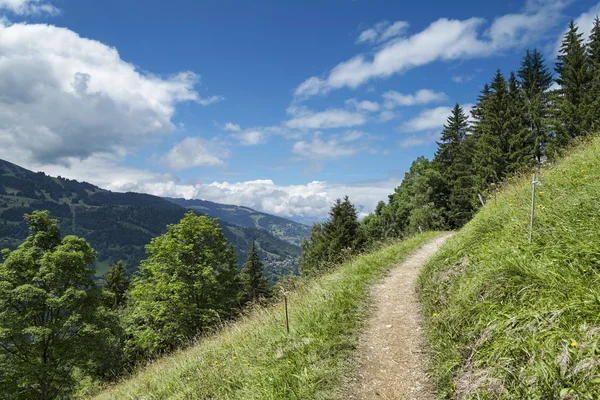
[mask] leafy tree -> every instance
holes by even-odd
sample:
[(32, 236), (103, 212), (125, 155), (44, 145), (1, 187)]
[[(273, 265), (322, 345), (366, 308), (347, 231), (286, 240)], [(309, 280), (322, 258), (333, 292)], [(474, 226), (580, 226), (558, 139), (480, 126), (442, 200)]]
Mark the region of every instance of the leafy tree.
[(264, 276), (263, 269), (263, 265), (256, 250), (255, 242), (253, 241), (245, 264), (241, 272), (241, 280), (243, 284), (243, 290), (245, 299), (249, 301), (256, 301), (262, 298), (270, 296), (270, 289), (268, 283), (268, 279)]
[(303, 239), (301, 243), (302, 252), (299, 261), (299, 265), (300, 273), (304, 276), (312, 276), (317, 274), (326, 268), (326, 264), (328, 260), (327, 245), (323, 235), (323, 225), (319, 223), (314, 223), (311, 229), (311, 233), (308, 239)]
[(526, 125), (529, 131), (529, 136), (526, 141), (530, 150), (529, 155), (538, 165), (541, 161), (550, 138), (550, 128), (548, 122), (550, 107), (550, 100), (547, 92), (553, 80), (552, 74), (546, 66), (542, 55), (535, 49), (532, 51), (527, 50), (518, 72), (525, 103), (524, 117)]
[(586, 102), (586, 91), (590, 89), (592, 77), (589, 68), (589, 64), (583, 39), (573, 21), (571, 21), (568, 30), (563, 39), (558, 55), (555, 69), (557, 74), (556, 82), (561, 86), (558, 90), (558, 100), (554, 112), (554, 127), (556, 136), (552, 151), (556, 152), (558, 148), (567, 146), (572, 140), (585, 134), (590, 127), (589, 108)]
[(129, 306), (127, 314), (127, 330), (133, 339), (131, 344), (134, 350), (149, 353), (170, 349), (190, 339), (207, 327), (233, 315), (238, 305), (240, 287), (236, 257), (231, 247), (227, 246), (223, 232), (216, 220), (205, 216), (198, 216), (190, 210), (178, 224), (169, 225), (165, 234), (153, 239), (147, 247), (148, 258), (142, 261), (138, 274), (134, 277), (129, 295)]
[(97, 375), (110, 361), (105, 354), (115, 353), (114, 344), (115, 321), (113, 315), (105, 310), (101, 293), (93, 279), (94, 271), (91, 266), (97, 254), (85, 240), (74, 236), (67, 236), (62, 239), (56, 220), (49, 218), (49, 211), (37, 211), (25, 217), (32, 234), (14, 251), (3, 251), (5, 261), (0, 266), (0, 397), (8, 399), (50, 399), (67, 397), (76, 383), (75, 375)]
[(130, 281), (129, 277), (127, 275), (123, 261), (118, 261), (117, 263), (113, 263), (104, 277), (104, 287), (111, 295), (113, 299), (112, 304), (112, 308), (117, 308), (123, 306), (125, 302), (125, 294), (129, 287)]

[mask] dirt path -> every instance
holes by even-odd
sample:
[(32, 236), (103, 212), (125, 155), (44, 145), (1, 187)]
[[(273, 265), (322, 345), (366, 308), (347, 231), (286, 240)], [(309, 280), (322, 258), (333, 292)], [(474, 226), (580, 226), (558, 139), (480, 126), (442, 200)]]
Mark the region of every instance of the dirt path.
[(427, 361), (423, 348), (424, 344), (419, 301), (416, 291), (416, 282), (421, 267), (440, 247), (450, 235), (445, 235), (426, 244), (402, 264), (394, 268), (384, 280), (373, 287), (373, 312), (360, 339), (359, 350), (359, 372), (350, 388), (349, 399), (401, 399), (434, 400), (436, 396), (426, 373)]

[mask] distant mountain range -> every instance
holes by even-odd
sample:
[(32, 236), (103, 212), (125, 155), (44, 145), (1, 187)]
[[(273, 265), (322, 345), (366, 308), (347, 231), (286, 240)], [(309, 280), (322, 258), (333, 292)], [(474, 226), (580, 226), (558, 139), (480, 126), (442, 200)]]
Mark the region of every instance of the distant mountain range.
[(101, 189), (88, 183), (57, 177), (50, 177), (41, 172), (33, 172), (6, 161), (0, 160), (0, 248), (16, 248), (29, 233), (27, 225), (23, 220), (23, 215), (38, 210), (49, 210), (52, 216), (58, 220), (63, 235), (75, 234), (86, 239), (98, 253), (96, 268), (99, 276), (106, 272), (111, 263), (118, 260), (124, 260), (129, 272), (134, 272), (145, 255), (145, 246), (152, 238), (164, 233), (168, 224), (178, 223), (188, 209), (192, 209), (197, 213), (219, 218), (227, 240), (232, 243), (238, 255), (240, 267), (244, 263), (247, 252), (253, 239), (258, 243), (259, 253), (265, 264), (266, 273), (273, 282), (281, 275), (297, 272), (297, 259), (300, 254), (299, 241), (309, 234), (310, 228), (305, 225), (243, 207), (224, 205), (200, 200), (166, 199), (146, 194), (132, 193), (117, 193)]

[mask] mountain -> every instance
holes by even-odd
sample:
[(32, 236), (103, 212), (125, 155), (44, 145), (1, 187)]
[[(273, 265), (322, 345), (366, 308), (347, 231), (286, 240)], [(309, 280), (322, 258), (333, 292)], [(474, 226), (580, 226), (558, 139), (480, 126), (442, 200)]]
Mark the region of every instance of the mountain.
[[(41, 172), (36, 173), (0, 159), (0, 248), (16, 248), (28, 234), (28, 228), (23, 219), (23, 215), (38, 210), (49, 210), (53, 218), (58, 219), (62, 235), (72, 234), (85, 238), (98, 253), (96, 267), (98, 276), (104, 274), (113, 261), (124, 260), (130, 273), (136, 270), (139, 263), (145, 256), (145, 246), (151, 239), (164, 233), (168, 224), (178, 223), (188, 209), (157, 196), (135, 193), (116, 193), (102, 189), (88, 183), (57, 177), (50, 177)], [(233, 244), (242, 266), (253, 239), (257, 242), (261, 259), (265, 262), (266, 275), (274, 282), (278, 276), (297, 272), (297, 260), (301, 250), (297, 245), (273, 235), (266, 230), (232, 223), (222, 216), (227, 213), (222, 208), (220, 224), (229, 243)], [(287, 231), (281, 227), (282, 232), (296, 232), (302, 228), (292, 227)], [(280, 218), (261, 214), (260, 220), (272, 217), (276, 222)], [(196, 210), (200, 214), (212, 215), (207, 211)], [(268, 224), (286, 226), (282, 222)]]
[(218, 218), (223, 221), (235, 224), (243, 227), (260, 229), (268, 231), (276, 237), (294, 244), (299, 245), (302, 239), (308, 237), (311, 229), (309, 226), (302, 224), (283, 218), (256, 211), (250, 208), (232, 205), (225, 205), (203, 200), (187, 200), (180, 198), (164, 198), (167, 200), (182, 207), (190, 209)]

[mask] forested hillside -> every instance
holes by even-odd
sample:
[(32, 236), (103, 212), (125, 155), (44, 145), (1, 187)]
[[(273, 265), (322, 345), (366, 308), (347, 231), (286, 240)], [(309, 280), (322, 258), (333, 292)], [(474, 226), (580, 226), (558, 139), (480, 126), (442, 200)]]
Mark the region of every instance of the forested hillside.
[(232, 223), (240, 226), (265, 230), (280, 239), (299, 245), (302, 240), (310, 235), (310, 227), (287, 219), (256, 211), (250, 208), (231, 205), (220, 204), (208, 201), (195, 199), (189, 200), (178, 198), (165, 198), (169, 201), (185, 208), (192, 209), (200, 213), (208, 215), (214, 218), (218, 218), (222, 221)]
[[(14, 248), (30, 233), (22, 215), (38, 210), (49, 210), (52, 217), (58, 219), (61, 231), (67, 235), (72, 234), (85, 238), (99, 254), (96, 263), (98, 276), (104, 274), (112, 263), (123, 259), (129, 272), (134, 271), (145, 256), (145, 247), (152, 238), (164, 233), (168, 224), (176, 223), (185, 215), (186, 209), (156, 196), (134, 193), (115, 193), (103, 190), (90, 184), (58, 177), (50, 177), (42, 173), (35, 173), (0, 159), (0, 248)], [(222, 220), (220, 224), (229, 243), (233, 243), (241, 267), (253, 240), (258, 243), (259, 253), (266, 265), (267, 274), (273, 282), (278, 276), (297, 272), (297, 260), (301, 249), (292, 243), (273, 236), (266, 230), (241, 226)]]

